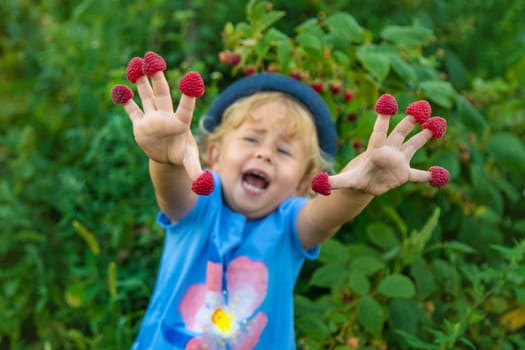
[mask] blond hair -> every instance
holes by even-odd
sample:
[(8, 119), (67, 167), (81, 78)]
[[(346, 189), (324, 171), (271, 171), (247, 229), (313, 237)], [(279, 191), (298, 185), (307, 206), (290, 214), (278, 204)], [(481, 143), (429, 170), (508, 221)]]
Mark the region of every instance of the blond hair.
[[(202, 150), (206, 150), (209, 144), (216, 142), (220, 142), (223, 136), (229, 131), (237, 128), (248, 118), (254, 118), (251, 112), (255, 109), (267, 103), (277, 101), (283, 103), (286, 108), (286, 113), (279, 116), (279, 128), (285, 132), (284, 137), (289, 138), (301, 138), (306, 151), (306, 170), (304, 176), (309, 179), (322, 170), (328, 169), (331, 165), (331, 163), (321, 150), (318, 140), (316, 130), (311, 113), (297, 100), (291, 96), (280, 92), (259, 92), (249, 96), (239, 99), (228, 107), (224, 112), (222, 116), (221, 122), (213, 131), (209, 132), (204, 128), (201, 120), (201, 137), (199, 141)], [(203, 163), (209, 165), (208, 159), (206, 159), (206, 152), (201, 152)]]

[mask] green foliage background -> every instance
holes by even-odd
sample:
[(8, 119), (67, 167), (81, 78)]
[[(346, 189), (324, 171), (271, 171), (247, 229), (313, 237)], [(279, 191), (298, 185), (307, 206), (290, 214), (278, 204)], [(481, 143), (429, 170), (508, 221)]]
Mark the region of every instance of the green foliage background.
[[(525, 222), (523, 214), (525, 199), (525, 26), (522, 21), (525, 5), (520, 1), (375, 1), (274, 1), (273, 6), (263, 1), (116, 1), (4, 0), (0, 5), (0, 99), (3, 109), (0, 115), (0, 223), (0, 349), (124, 349), (132, 344), (153, 285), (164, 234), (153, 224), (157, 209), (147, 173), (147, 161), (132, 139), (131, 126), (121, 107), (112, 105), (108, 92), (113, 84), (125, 82), (125, 67), (130, 58), (153, 49), (168, 60), (170, 82), (175, 82), (188, 69), (200, 70), (207, 83), (206, 95), (199, 101), (196, 114), (200, 116), (220, 89), (247, 70), (278, 70), (286, 74), (300, 72), (306, 82), (323, 81), (323, 94), (334, 114), (340, 136), (340, 165), (360, 151), (373, 122), (373, 103), (382, 92), (393, 93), (402, 107), (419, 98), (430, 99), (435, 113), (448, 119), (447, 137), (431, 143), (415, 157), (413, 166), (424, 168), (436, 164), (450, 169), (452, 182), (439, 192), (424, 185), (409, 184), (377, 199), (351, 224), (346, 225), (336, 237), (323, 245), (320, 260), (306, 265), (296, 290), (298, 348), (309, 349), (525, 349)], [(227, 50), (242, 57), (238, 66), (222, 64), (217, 55)], [(330, 91), (331, 84), (355, 93), (351, 102)]]

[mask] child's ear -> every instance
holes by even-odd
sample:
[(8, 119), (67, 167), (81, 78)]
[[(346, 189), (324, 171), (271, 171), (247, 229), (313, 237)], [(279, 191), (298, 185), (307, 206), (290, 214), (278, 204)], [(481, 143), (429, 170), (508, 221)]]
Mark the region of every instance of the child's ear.
[(217, 142), (213, 142), (209, 144), (208, 145), (206, 149), (206, 156), (210, 169), (215, 170), (214, 168), (217, 163), (218, 163), (220, 152), (220, 144)]
[(311, 180), (310, 179), (306, 174), (301, 180), (298, 185), (296, 189), (296, 194), (303, 197), (307, 195), (310, 188), (310, 184)]

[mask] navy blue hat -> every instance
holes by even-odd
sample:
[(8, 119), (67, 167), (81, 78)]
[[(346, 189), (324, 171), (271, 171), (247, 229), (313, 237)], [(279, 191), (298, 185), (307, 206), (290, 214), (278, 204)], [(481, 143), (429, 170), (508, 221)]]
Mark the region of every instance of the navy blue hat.
[(212, 131), (220, 124), (223, 113), (230, 105), (239, 99), (253, 94), (258, 92), (269, 91), (281, 92), (293, 97), (302, 103), (312, 115), (317, 132), (318, 141), (321, 148), (324, 153), (334, 159), (337, 151), (337, 135), (335, 126), (330, 112), (326, 104), (320, 95), (309, 86), (295, 79), (282, 75), (274, 73), (262, 73), (245, 77), (233, 83), (220, 93), (204, 116), (203, 125), (207, 131)]

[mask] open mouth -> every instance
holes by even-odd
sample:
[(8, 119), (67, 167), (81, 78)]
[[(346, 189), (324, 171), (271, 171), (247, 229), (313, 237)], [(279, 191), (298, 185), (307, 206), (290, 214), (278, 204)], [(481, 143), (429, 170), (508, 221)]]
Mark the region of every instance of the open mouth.
[(243, 186), (249, 190), (257, 193), (261, 193), (265, 191), (268, 187), (270, 182), (267, 176), (263, 173), (255, 171), (249, 171), (243, 174)]

